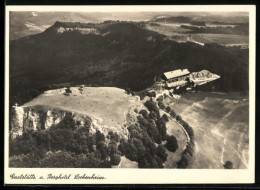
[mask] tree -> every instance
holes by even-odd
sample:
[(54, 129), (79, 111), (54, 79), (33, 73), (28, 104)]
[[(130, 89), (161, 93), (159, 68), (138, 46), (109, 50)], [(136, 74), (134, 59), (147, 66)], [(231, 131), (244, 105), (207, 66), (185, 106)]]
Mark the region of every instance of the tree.
[(163, 97), (164, 98), (162, 94), (161, 96), (160, 96), (155, 100), (159, 101), (163, 101)]
[(155, 112), (153, 111), (151, 111), (148, 116), (149, 116), (150, 120), (151, 119), (157, 120), (157, 116)]
[(103, 135), (100, 131), (96, 131), (96, 143), (97, 145), (99, 141), (105, 141), (105, 138), (104, 133)]
[(152, 92), (148, 91), (147, 94), (149, 97), (156, 97), (156, 95), (155, 91), (150, 91)]
[(67, 87), (65, 90), (65, 95), (68, 95), (72, 93), (71, 89), (69, 88), (71, 87)]
[(91, 153), (87, 154), (81, 154), (76, 157), (75, 162), (75, 167), (80, 168), (96, 168), (100, 167), (100, 160), (96, 158), (96, 157), (95, 153)]
[(126, 151), (125, 150), (124, 143), (120, 143), (118, 146), (118, 150), (121, 152), (121, 156), (124, 156)]
[(131, 94), (131, 90), (128, 86), (125, 91), (126, 94)]
[(110, 161), (112, 165), (118, 165), (120, 163), (121, 159), (120, 155), (116, 154), (112, 154), (114, 155), (110, 156)]
[(146, 101), (144, 105), (148, 108), (149, 111), (154, 111), (156, 114), (158, 118), (160, 114), (159, 115), (159, 111), (158, 107), (157, 107), (155, 102), (153, 102), (152, 97), (150, 100)]
[(157, 161), (153, 155), (152, 156), (149, 152), (145, 152), (147, 153), (138, 161), (138, 167), (141, 168), (158, 168), (158, 164)]
[(117, 132), (108, 131), (110, 132), (108, 133), (110, 137), (110, 141), (111, 140), (118, 142), (119, 142), (120, 138), (120, 137)]
[(166, 108), (163, 102), (162, 101), (158, 101), (158, 104), (159, 108), (163, 110), (166, 109)]
[(230, 161), (226, 161), (224, 165), (223, 165), (225, 169), (233, 169), (233, 163)]
[(175, 152), (178, 148), (178, 143), (176, 137), (172, 135), (172, 136), (167, 137), (166, 141), (167, 139), (166, 145), (165, 145), (168, 150), (172, 152)]
[(101, 155), (101, 159), (105, 159), (108, 155), (108, 149), (106, 143), (103, 141), (99, 141), (97, 145), (97, 148)]
[(72, 154), (68, 152), (58, 151), (59, 152), (52, 153), (44, 158), (40, 162), (41, 167), (54, 168), (73, 168), (74, 166), (75, 159)]
[(166, 111), (168, 113), (170, 113), (171, 109), (169, 106), (167, 106)]
[(171, 109), (170, 114), (172, 118), (176, 118), (177, 120), (176, 115), (176, 113), (172, 110)]
[(163, 118), (162, 116), (159, 120), (158, 119), (156, 123), (158, 131), (161, 136), (161, 139), (164, 141), (166, 138), (166, 131), (167, 131), (166, 127), (166, 123), (164, 119)]
[(108, 146), (108, 153), (110, 156), (114, 154), (119, 154), (119, 152), (117, 146), (117, 142), (113, 140), (111, 140)]
[(125, 142), (124, 145), (125, 150), (125, 154), (126, 158), (127, 158), (132, 161), (137, 161), (138, 153), (138, 151), (134, 145), (128, 142)]
[(148, 112), (145, 110), (143, 109), (139, 111), (139, 114), (143, 114), (141, 115), (146, 119), (148, 119)]
[(142, 141), (136, 138), (132, 138), (131, 141), (132, 145), (133, 144), (137, 150), (137, 157), (138, 161), (142, 156), (143, 158), (143, 154), (144, 155), (146, 150), (145, 146), (144, 146)]
[(66, 114), (63, 120), (61, 120), (63, 121), (59, 123), (59, 127), (61, 128), (74, 129), (76, 128), (76, 126), (75, 122), (73, 118), (73, 114), (70, 112), (66, 112)]
[(186, 168), (189, 164), (190, 157), (186, 154), (182, 154), (181, 160), (177, 162), (177, 168)]
[(164, 113), (162, 117), (166, 123), (167, 121), (168, 123), (169, 119), (168, 116), (165, 114)]
[(182, 117), (179, 115), (177, 115), (176, 118), (177, 121), (181, 122), (182, 121)]
[(156, 154), (157, 156), (161, 158), (162, 162), (165, 162), (167, 160), (168, 154), (166, 152), (166, 148), (161, 144), (157, 147)]
[(154, 122), (150, 122), (148, 127), (147, 128), (147, 132), (151, 138), (152, 140), (158, 144), (162, 143), (161, 142), (161, 135), (160, 135), (156, 126), (156, 123)]

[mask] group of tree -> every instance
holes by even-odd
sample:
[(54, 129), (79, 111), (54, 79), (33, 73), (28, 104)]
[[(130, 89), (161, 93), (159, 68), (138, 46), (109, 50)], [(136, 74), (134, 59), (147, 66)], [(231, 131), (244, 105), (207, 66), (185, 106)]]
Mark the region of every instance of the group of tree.
[(146, 96), (153, 98), (151, 97), (156, 97), (156, 95), (155, 91), (143, 90), (142, 91), (134, 92), (132, 90), (132, 94), (135, 95), (139, 96), (142, 101)]
[[(162, 145), (162, 141), (166, 141), (166, 123), (169, 119), (164, 116), (160, 117), (158, 109), (156, 105), (152, 100), (148, 100), (149, 103), (145, 104), (150, 111), (144, 109), (139, 111), (139, 115), (137, 116), (138, 122), (129, 126), (128, 129), (130, 135), (128, 140), (122, 138), (118, 147), (120, 151), (122, 156), (125, 155), (129, 160), (138, 162), (138, 166), (141, 168), (163, 168), (163, 162), (167, 161), (167, 156), (166, 149), (164, 145)], [(157, 115), (155, 112), (158, 111)]]
[(156, 104), (156, 101), (155, 103), (151, 97), (150, 99), (146, 101), (144, 105), (145, 105), (150, 112), (154, 112), (157, 116), (157, 118), (160, 116), (159, 109)]
[(177, 115), (176, 118), (177, 121), (181, 124), (188, 134), (190, 139), (190, 140), (187, 144), (185, 149), (182, 153), (182, 156), (180, 161), (178, 161), (177, 166), (179, 168), (186, 168), (188, 166), (193, 155), (195, 143), (194, 134), (192, 127), (185, 121), (184, 121), (180, 115)]
[(118, 147), (120, 136), (115, 132), (110, 132), (106, 138), (100, 131), (90, 135), (88, 124), (83, 127), (77, 128), (74, 121), (72, 120), (72, 116), (68, 115), (58, 126), (52, 126), (47, 130), (29, 131), (18, 137), (16, 139), (10, 140), (10, 167), (91, 167), (89, 168), (110, 167), (119, 164), (120, 160), (120, 150), (119, 152)]
[(181, 116), (176, 114), (177, 113), (173, 110), (168, 106), (167, 105), (166, 112), (170, 114), (172, 118), (176, 119), (183, 127), (185, 129), (189, 136), (190, 140), (191, 141), (186, 144), (186, 147), (182, 153), (181, 159), (177, 162), (177, 167), (180, 168), (186, 168), (188, 166), (193, 155), (195, 143), (193, 142), (195, 141), (194, 137), (194, 133), (192, 128), (187, 122), (183, 120)]
[(165, 145), (168, 150), (172, 152), (175, 152), (178, 148), (178, 143), (176, 137), (173, 135), (169, 136), (168, 136), (166, 140), (167, 140), (166, 144)]

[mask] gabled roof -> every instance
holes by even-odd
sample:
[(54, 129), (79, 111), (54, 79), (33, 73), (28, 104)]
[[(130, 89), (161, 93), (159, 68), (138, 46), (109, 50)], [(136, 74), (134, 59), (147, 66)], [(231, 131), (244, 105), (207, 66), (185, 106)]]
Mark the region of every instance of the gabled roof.
[(179, 77), (185, 75), (190, 74), (190, 73), (188, 69), (182, 69), (184, 70), (179, 69), (177, 70), (172, 71), (168, 72), (165, 72), (164, 74), (167, 79), (169, 79)]

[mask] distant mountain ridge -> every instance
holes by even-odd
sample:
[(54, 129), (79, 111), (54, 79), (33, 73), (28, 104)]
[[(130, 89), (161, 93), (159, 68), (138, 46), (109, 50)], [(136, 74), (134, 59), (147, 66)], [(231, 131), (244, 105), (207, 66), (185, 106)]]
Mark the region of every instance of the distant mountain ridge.
[[(57, 22), (55, 24), (41, 33), (16, 40), (10, 42), (10, 93), (13, 100), (19, 102), (24, 101), (26, 96), (31, 97), (27, 92), (34, 90), (34, 94), (37, 94), (37, 90), (43, 88), (48, 89), (50, 85), (64, 83), (85, 84), (101, 86), (113, 86), (121, 88), (129, 88), (136, 91), (141, 90), (150, 86), (154, 83), (154, 77), (171, 70), (188, 68), (192, 72), (206, 69), (223, 77), (214, 83), (215, 89), (219, 91), (248, 91), (248, 49), (244, 50), (237, 48), (229, 48), (213, 45), (207, 45), (202, 47), (192, 43), (179, 43), (168, 40), (163, 35), (145, 29), (142, 22), (105, 22), (98, 24), (72, 23)], [(62, 33), (57, 33), (58, 27), (86, 27), (96, 28), (100, 35), (93, 33), (84, 34), (78, 30), (69, 30)]]

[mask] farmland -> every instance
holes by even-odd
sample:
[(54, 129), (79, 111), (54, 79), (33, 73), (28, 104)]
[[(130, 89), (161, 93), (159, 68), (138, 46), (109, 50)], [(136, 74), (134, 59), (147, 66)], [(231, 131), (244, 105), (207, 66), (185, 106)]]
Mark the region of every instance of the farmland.
[(200, 33), (192, 35), (192, 37), (195, 41), (203, 43), (215, 43), (223, 45), (236, 44), (248, 44), (249, 38), (248, 40), (248, 36), (240, 35), (222, 34), (205, 34)]
[[(197, 33), (188, 28), (182, 27), (183, 24), (185, 24), (185, 26), (193, 27), (193, 25), (185, 23), (172, 23), (156, 22), (157, 23), (152, 23), (146, 24), (146, 29), (151, 30), (157, 32), (166, 36), (170, 39), (179, 42), (185, 42), (190, 41), (198, 44), (213, 43), (226, 46), (241, 46), (245, 48), (249, 47), (248, 46), (249, 40), (248, 35), (229, 34), (213, 33)], [(230, 27), (235, 27), (235, 25), (218, 25), (208, 24), (205, 26), (201, 26), (201, 28), (205, 28), (206, 26), (212, 29), (212, 28), (216, 28), (223, 27), (221, 28)]]

